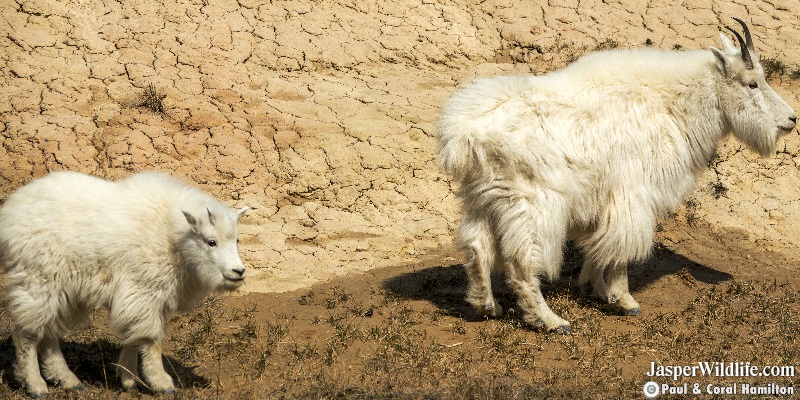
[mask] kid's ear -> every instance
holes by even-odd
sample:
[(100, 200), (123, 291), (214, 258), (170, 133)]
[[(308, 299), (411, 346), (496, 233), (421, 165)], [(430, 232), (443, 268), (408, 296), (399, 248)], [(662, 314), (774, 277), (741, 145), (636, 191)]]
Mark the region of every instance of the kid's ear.
[(197, 219), (192, 215), (188, 211), (182, 210), (182, 212), (186, 219), (192, 229), (192, 230), (196, 230), (198, 223)]
[(248, 210), (249, 210), (249, 207), (245, 206), (236, 212), (235, 221), (239, 222), (238, 221), (244, 213)]
[(712, 46), (711, 45), (710, 49), (714, 55), (719, 69), (721, 73), (725, 76), (727, 76), (728, 62), (724, 54), (718, 49)]

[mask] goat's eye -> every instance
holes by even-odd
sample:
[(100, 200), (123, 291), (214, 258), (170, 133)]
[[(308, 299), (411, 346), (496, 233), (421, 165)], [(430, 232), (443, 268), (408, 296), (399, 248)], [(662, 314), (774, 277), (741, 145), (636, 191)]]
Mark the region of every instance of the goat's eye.
[(756, 89), (758, 88), (758, 84), (755, 82), (750, 82), (748, 86), (750, 86), (748, 87), (752, 89)]
[(207, 243), (209, 247), (213, 247), (217, 246), (217, 244), (216, 240), (212, 239), (209, 239)]

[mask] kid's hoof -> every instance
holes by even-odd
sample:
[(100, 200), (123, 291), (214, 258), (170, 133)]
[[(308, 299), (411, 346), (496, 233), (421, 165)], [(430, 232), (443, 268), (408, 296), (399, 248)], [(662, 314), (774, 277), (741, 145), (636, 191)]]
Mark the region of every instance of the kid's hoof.
[(82, 391), (86, 388), (85, 387), (83, 384), (79, 384), (71, 387), (64, 387), (65, 390), (74, 391)]
[(560, 326), (550, 330), (549, 332), (551, 333), (565, 335), (571, 333), (571, 326), (569, 325), (563, 325), (565, 326)]
[(35, 385), (38, 387), (33, 389), (32, 385), (27, 385), (23, 383), (21, 386), (25, 390), (26, 394), (32, 398), (36, 399), (40, 399), (48, 397), (48, 391), (47, 386), (42, 379), (41, 385)]
[(621, 309), (621, 315), (626, 316), (632, 316), (641, 315), (642, 313), (641, 309), (639, 308), (633, 308), (631, 309)]
[(566, 321), (562, 321), (563, 325), (558, 325), (552, 328), (548, 328), (544, 322), (540, 320), (535, 320), (533, 321), (526, 321), (528, 325), (534, 329), (542, 332), (560, 334), (567, 334), (571, 332), (571, 327)]
[(503, 310), (501, 306), (500, 306), (495, 303), (496, 304), (484, 306), (482, 312), (483, 316), (497, 317), (501, 316), (503, 314)]

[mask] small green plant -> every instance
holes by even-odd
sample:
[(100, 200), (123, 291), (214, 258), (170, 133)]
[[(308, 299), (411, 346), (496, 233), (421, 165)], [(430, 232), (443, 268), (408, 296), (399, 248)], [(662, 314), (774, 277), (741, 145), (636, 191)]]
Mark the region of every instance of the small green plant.
[(679, 51), (683, 50), (683, 46), (679, 44), (675, 43), (677, 44), (674, 44), (672, 49), (678, 51)]
[(790, 75), (790, 79), (795, 80), (800, 79), (800, 69), (795, 69)]

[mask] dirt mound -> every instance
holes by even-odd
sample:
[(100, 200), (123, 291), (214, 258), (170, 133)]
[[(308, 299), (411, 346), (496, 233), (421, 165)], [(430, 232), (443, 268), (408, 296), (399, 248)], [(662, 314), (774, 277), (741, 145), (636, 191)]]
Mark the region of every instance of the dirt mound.
[[(460, 213), (449, 179), (437, 170), (435, 124), (441, 104), (458, 84), (480, 75), (550, 71), (595, 48), (643, 46), (692, 49), (718, 45), (717, 33), (735, 15), (750, 21), (757, 49), (776, 71), (770, 83), (797, 110), (799, 85), (789, 78), (800, 59), (793, 46), (800, 41), (800, 20), (789, 1), (567, 1), (541, 5), (499, 0), (476, 3), (456, 0), (408, 1), (291, 1), (265, 5), (255, 1), (18, 1), (0, 4), (0, 200), (23, 184), (52, 170), (71, 169), (115, 179), (146, 168), (167, 171), (197, 184), (235, 206), (249, 205), (253, 210), (242, 220), (242, 258), (255, 269), (244, 290), (262, 292), (288, 291), (353, 271), (410, 263), (429, 251), (449, 245)], [(764, 250), (783, 254), (786, 260), (798, 259), (800, 203), (800, 140), (794, 135), (783, 140), (777, 156), (763, 161), (733, 141), (726, 143), (693, 199), (664, 236), (665, 241), (688, 252), (702, 252), (722, 231), (742, 240), (725, 244), (732, 252), (755, 256)], [(702, 233), (692, 227), (702, 221)]]

